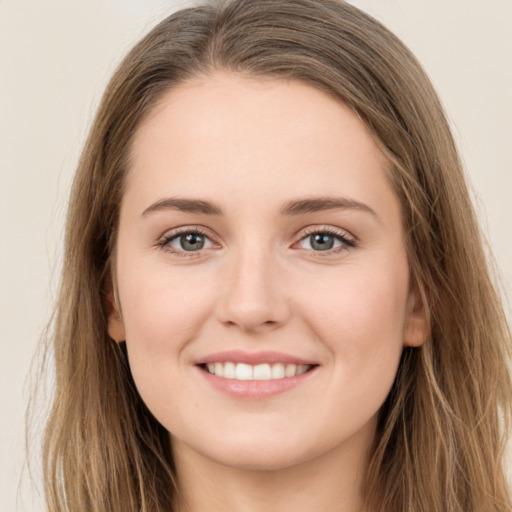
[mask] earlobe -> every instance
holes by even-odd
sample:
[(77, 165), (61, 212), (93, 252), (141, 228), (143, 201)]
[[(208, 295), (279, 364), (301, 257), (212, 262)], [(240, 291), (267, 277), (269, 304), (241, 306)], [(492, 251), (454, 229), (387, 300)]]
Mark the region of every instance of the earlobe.
[(108, 315), (108, 333), (111, 338), (118, 343), (125, 341), (126, 339), (124, 324), (118, 306), (114, 297), (113, 288), (110, 282), (107, 288), (107, 297), (106, 304)]
[(418, 347), (425, 343), (430, 335), (430, 323), (426, 305), (421, 293), (416, 286), (410, 291), (408, 299), (407, 312), (404, 329), (404, 346), (414, 347)]
[(117, 311), (117, 310), (109, 313), (108, 322), (108, 331), (111, 338), (115, 341), (119, 343), (126, 340), (124, 324)]

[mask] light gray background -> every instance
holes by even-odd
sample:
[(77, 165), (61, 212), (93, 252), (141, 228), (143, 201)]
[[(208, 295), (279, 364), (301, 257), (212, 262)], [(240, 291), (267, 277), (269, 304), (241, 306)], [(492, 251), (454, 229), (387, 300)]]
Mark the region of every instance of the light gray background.
[[(24, 413), (28, 392), (26, 379), (31, 358), (50, 312), (58, 277), (65, 208), (73, 170), (93, 113), (109, 76), (120, 59), (136, 40), (173, 9), (191, 4), (187, 1), (127, 0), (0, 0), (0, 412), (0, 512), (43, 510), (42, 502), (26, 477), (18, 489), (24, 461)], [(479, 214), (501, 270), (504, 290), (510, 297), (512, 286), (512, 149), (512, 0), (353, 0), (355, 4), (380, 19), (406, 42), (424, 65), (435, 84), (447, 109), (477, 197)]]

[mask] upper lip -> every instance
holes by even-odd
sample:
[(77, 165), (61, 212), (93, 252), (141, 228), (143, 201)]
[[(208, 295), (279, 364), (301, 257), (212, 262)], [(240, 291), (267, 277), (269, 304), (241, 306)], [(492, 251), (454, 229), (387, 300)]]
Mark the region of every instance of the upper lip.
[(227, 350), (208, 355), (197, 360), (196, 364), (200, 365), (204, 364), (229, 362), (238, 363), (243, 363), (251, 365), (281, 363), (285, 364), (308, 365), (314, 365), (319, 363), (292, 355), (273, 351), (262, 351), (250, 353), (238, 350)]

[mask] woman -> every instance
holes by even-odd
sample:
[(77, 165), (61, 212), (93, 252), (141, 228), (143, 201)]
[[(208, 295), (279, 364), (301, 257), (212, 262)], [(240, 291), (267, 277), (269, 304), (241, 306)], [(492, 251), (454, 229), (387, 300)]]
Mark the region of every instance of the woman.
[(413, 56), (387, 29), (350, 5), (332, 0), (233, 0), (180, 11), (162, 22), (132, 50), (117, 70), (106, 91), (77, 170), (68, 215), (65, 261), (52, 341), (58, 384), (45, 438), (46, 490), (49, 510), (200, 510), (503, 511), (512, 509), (502, 465), (510, 413), (509, 334), (501, 306), (490, 280), (481, 241), (457, 152), (436, 93)]

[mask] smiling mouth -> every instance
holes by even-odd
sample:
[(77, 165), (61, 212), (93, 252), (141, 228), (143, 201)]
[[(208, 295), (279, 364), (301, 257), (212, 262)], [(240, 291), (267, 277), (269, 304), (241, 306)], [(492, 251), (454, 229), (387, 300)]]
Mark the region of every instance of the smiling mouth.
[(230, 379), (244, 381), (265, 381), (291, 378), (305, 373), (311, 370), (318, 365), (273, 363), (273, 364), (264, 363), (256, 365), (252, 365), (244, 363), (227, 362), (223, 362), (209, 363), (200, 365), (201, 368), (210, 374), (226, 379)]

